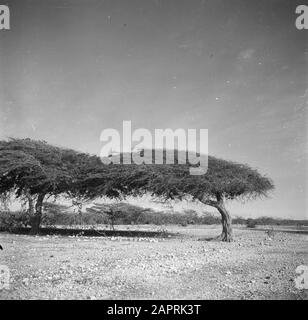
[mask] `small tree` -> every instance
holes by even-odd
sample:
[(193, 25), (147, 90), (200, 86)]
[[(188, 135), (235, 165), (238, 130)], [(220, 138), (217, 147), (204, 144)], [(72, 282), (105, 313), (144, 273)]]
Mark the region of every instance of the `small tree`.
[(108, 219), (110, 225), (113, 231), (115, 231), (114, 225), (115, 227), (116, 220), (122, 216), (122, 211), (120, 207), (119, 207), (117, 203), (113, 203), (111, 204), (93, 204), (95, 205), (91, 207), (91, 212), (102, 214), (106, 215)]
[(31, 216), (31, 234), (37, 234), (41, 223), (43, 202), (46, 197), (51, 196), (56, 196), (60, 194), (65, 194), (75, 193), (78, 186), (77, 180), (80, 170), (88, 163), (90, 168), (91, 157), (86, 154), (79, 153), (73, 150), (56, 147), (48, 144), (44, 141), (37, 141), (29, 139), (10, 139), (7, 141), (0, 141), (0, 194), (5, 194), (8, 192), (14, 192), (17, 198), (28, 198), (29, 212)]

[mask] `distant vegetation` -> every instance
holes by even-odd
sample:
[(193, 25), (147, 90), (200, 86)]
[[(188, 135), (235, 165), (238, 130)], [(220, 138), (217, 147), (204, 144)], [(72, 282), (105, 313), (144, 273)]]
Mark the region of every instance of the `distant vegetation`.
[[(201, 215), (193, 210), (187, 210), (182, 213), (178, 212), (171, 213), (155, 211), (149, 208), (144, 208), (126, 203), (122, 202), (113, 204), (95, 204), (80, 215), (80, 212), (75, 213), (66, 206), (53, 203), (46, 202), (43, 206), (42, 224), (49, 226), (64, 225), (68, 226), (73, 225), (101, 225), (99, 224), (110, 225), (113, 229), (117, 225), (142, 225), (146, 224), (159, 225), (179, 225), (183, 226), (194, 225), (207, 225), (220, 224), (220, 217), (207, 212)], [(308, 226), (308, 220), (277, 219), (269, 217), (262, 217), (254, 219), (250, 218), (246, 219), (239, 217), (233, 219), (233, 224), (238, 224), (245, 225), (249, 228), (253, 228), (259, 225), (285, 225)], [(30, 217), (27, 211), (13, 212), (0, 211), (0, 228), (3, 230), (12, 230), (19, 228), (27, 227), (31, 225)]]

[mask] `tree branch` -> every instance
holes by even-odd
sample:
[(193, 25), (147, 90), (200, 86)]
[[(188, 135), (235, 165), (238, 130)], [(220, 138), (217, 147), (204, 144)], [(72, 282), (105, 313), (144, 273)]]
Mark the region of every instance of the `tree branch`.
[(218, 202), (216, 201), (211, 200), (203, 198), (200, 200), (203, 204), (211, 206), (216, 208), (218, 206)]

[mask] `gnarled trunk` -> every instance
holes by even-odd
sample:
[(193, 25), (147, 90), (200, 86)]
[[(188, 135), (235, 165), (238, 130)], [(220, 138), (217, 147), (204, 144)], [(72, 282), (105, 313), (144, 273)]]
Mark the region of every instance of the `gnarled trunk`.
[(31, 229), (30, 233), (31, 235), (35, 235), (38, 234), (40, 226), (42, 215), (43, 199), (44, 201), (45, 194), (39, 194), (38, 197), (35, 207), (35, 213), (31, 221)]
[(30, 215), (31, 219), (34, 215), (35, 210), (34, 209), (34, 201), (32, 197), (32, 196), (27, 194), (26, 196), (28, 200), (28, 214)]
[(205, 204), (213, 207), (217, 209), (221, 215), (222, 227), (222, 232), (220, 236), (216, 239), (223, 241), (229, 242), (233, 241), (232, 224), (232, 219), (224, 205), (224, 199), (222, 195), (218, 193), (217, 192), (216, 197), (217, 201), (205, 198), (201, 199), (200, 201)]
[(220, 236), (218, 238), (223, 241), (229, 242), (233, 241), (232, 222), (231, 216), (229, 214), (224, 205), (222, 201), (219, 202), (216, 207), (219, 212), (220, 212), (222, 220), (222, 232)]

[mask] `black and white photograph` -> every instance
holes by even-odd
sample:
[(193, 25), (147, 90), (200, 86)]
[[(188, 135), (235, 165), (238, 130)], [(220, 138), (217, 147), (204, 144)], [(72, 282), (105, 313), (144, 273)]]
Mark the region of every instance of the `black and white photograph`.
[(308, 3), (303, 0), (0, 0), (0, 306), (7, 300), (98, 300), (107, 303), (101, 309), (101, 317), (131, 318), (174, 316), (195, 319), (206, 309), (206, 301), (247, 300), (308, 300)]

